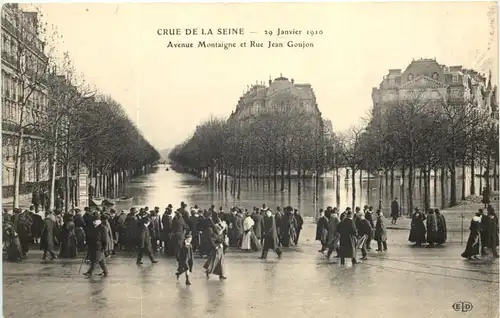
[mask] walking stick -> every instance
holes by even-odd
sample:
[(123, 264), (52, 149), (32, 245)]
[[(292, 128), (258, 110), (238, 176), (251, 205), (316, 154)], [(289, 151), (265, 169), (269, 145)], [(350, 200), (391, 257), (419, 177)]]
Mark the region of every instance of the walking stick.
[(80, 266), (78, 272), (78, 274), (80, 274), (83, 264), (87, 258), (88, 254), (88, 251), (87, 251), (83, 258)]

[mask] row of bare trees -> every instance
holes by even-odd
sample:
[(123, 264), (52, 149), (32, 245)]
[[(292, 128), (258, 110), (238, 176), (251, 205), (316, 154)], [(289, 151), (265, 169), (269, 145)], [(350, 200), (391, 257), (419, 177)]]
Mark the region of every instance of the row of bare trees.
[(170, 159), (177, 164), (206, 177), (214, 181), (219, 188), (226, 189), (230, 188), (232, 193), (239, 197), (241, 178), (266, 180), (270, 189), (274, 183), (274, 189), (281, 191), (291, 191), (291, 179), (297, 177), (299, 181), (306, 177), (316, 176), (316, 183), (324, 168), (324, 146), (323, 123), (319, 112), (303, 109), (297, 96), (287, 93), (280, 93), (275, 96), (271, 106), (248, 118), (233, 116), (227, 120), (214, 118), (198, 126), (193, 136), (173, 149), (170, 154)]
[[(366, 125), (356, 126), (343, 133), (336, 134), (333, 139), (334, 146), (337, 150), (337, 163), (350, 169), (354, 181), (356, 171), (363, 171), (383, 177), (391, 177), (391, 190), (393, 187), (395, 170), (399, 172), (402, 179), (401, 196), (407, 198), (409, 211), (413, 211), (414, 203), (415, 171), (420, 171), (424, 189), (424, 208), (430, 208), (430, 198), (431, 176), (434, 171), (434, 186), (436, 186), (437, 176), (441, 177), (441, 207), (458, 205), (457, 170), (462, 168), (462, 185), (461, 201), (466, 199), (466, 167), (470, 167), (470, 194), (476, 194), (475, 176), (480, 174), (485, 176), (485, 187), (492, 189), (489, 176), (494, 175), (493, 189), (498, 189), (497, 172), (499, 148), (497, 116), (498, 105), (495, 87), (492, 93), (481, 100), (470, 98), (430, 98), (424, 89), (407, 92), (391, 104), (382, 109), (374, 109)], [(450, 185), (448, 194), (445, 188), (448, 174)], [(353, 206), (356, 193), (353, 188)], [(408, 185), (403, 184), (407, 179)]]
[[(100, 94), (83, 81), (82, 76), (78, 75), (68, 54), (57, 57), (56, 43), (59, 37), (49, 32), (45, 23), (41, 18), (41, 12), (31, 13), (16, 5), (7, 5), (4, 9), (6, 13), (1, 22), (9, 25), (9, 39), (10, 43), (7, 56), (9, 65), (13, 70), (16, 94), (14, 108), (11, 116), (4, 116), (2, 121), (3, 131), (9, 131), (9, 146), (14, 147), (13, 166), (3, 166), (14, 171), (14, 193), (13, 207), (18, 209), (19, 205), (22, 166), (28, 161), (49, 162), (50, 194), (50, 207), (54, 207), (56, 174), (58, 170), (62, 170), (65, 181), (65, 201), (69, 203), (69, 189), (70, 179), (83, 164), (90, 169), (90, 177), (109, 176), (116, 172), (129, 171), (153, 163), (159, 159), (159, 154), (147, 141), (135, 125), (126, 115), (122, 106), (110, 97)], [(45, 102), (39, 96), (45, 96), (49, 100)]]

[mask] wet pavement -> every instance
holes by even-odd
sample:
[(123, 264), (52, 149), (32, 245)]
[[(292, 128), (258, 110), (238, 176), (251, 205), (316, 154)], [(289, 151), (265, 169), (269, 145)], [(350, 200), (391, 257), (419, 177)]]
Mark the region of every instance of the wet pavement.
[[(30, 251), (29, 258), (21, 264), (3, 262), (4, 304), (4, 317), (229, 317), (407, 317), (498, 317), (498, 261), (490, 258), (472, 262), (463, 261), (459, 256), (465, 247), (457, 243), (434, 249), (414, 248), (406, 245), (406, 231), (389, 231), (389, 252), (370, 252), (368, 260), (358, 265), (344, 267), (322, 258), (317, 251), (318, 243), (311, 240), (314, 236), (314, 224), (306, 224), (299, 247), (287, 248), (281, 260), (271, 253), (266, 261), (258, 260), (259, 253), (247, 253), (231, 250), (226, 256), (227, 281), (220, 281), (216, 276), (207, 281), (202, 269), (203, 260), (196, 258), (190, 286), (186, 286), (182, 277), (177, 283), (175, 276), (176, 265), (173, 259), (159, 257), (160, 263), (150, 264), (146, 259), (143, 266), (136, 266), (134, 255), (124, 252), (108, 261), (110, 276), (104, 278), (97, 275), (89, 279), (78, 273), (82, 259), (41, 261), (41, 251)], [(451, 306), (460, 300), (473, 303), (473, 310), (467, 313), (455, 312)], [(82, 274), (89, 265), (83, 264)]]

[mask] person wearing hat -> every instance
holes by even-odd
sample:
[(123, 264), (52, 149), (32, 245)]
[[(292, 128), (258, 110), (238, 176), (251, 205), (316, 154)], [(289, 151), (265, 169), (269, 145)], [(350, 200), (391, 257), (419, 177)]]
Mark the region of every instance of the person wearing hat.
[(469, 259), (467, 260), (479, 259), (478, 255), (480, 254), (481, 236), (481, 216), (483, 213), (481, 208), (472, 218), (469, 229), (470, 231), (465, 250), (461, 255), (464, 258)]
[(262, 253), (260, 259), (266, 259), (268, 254), (269, 249), (274, 250), (277, 254), (280, 259), (282, 255), (282, 251), (280, 250), (280, 246), (278, 238), (278, 233), (276, 225), (276, 220), (272, 214), (271, 210), (267, 208), (266, 214), (263, 219), (263, 244)]
[(339, 252), (341, 261), (341, 265), (345, 265), (345, 259), (350, 258), (353, 265), (357, 264), (356, 255), (356, 251), (357, 239), (358, 233), (355, 224), (353, 220), (353, 213), (349, 209), (346, 213), (345, 217), (339, 224), (337, 230), (340, 236), (339, 245)]
[[(151, 221), (149, 226), (150, 230), (152, 246), (153, 251), (157, 252), (158, 251), (161, 244), (160, 236), (161, 230), (161, 223), (158, 215), (157, 214), (156, 210), (152, 211), (151, 212)], [(158, 243), (160, 240), (160, 244)]]
[(136, 263), (139, 265), (143, 264), (142, 258), (145, 253), (149, 258), (152, 264), (159, 262), (154, 259), (150, 233), (149, 227), (151, 220), (149, 217), (146, 217), (139, 221), (140, 228), (139, 233), (138, 251)]
[(374, 238), (377, 242), (378, 247), (377, 251), (382, 251), (383, 247), (383, 251), (387, 251), (387, 233), (384, 216), (383, 216), (381, 211), (377, 209), (376, 216), (376, 221)]
[(180, 275), (185, 274), (186, 281), (186, 285), (191, 285), (189, 278), (189, 273), (192, 272), (193, 266), (193, 248), (191, 244), (192, 238), (191, 234), (187, 234), (181, 247), (176, 259), (178, 264), (176, 275), (178, 281)]
[(185, 237), (186, 232), (188, 232), (189, 228), (186, 223), (182, 215), (181, 209), (175, 210), (175, 215), (172, 221), (171, 236), (171, 240), (174, 256), (176, 256), (179, 252)]
[(298, 209), (294, 209), (294, 215), (296, 227), (296, 235), (295, 239), (294, 244), (297, 245), (299, 240), (300, 234), (303, 227), (304, 222), (302, 217), (299, 212)]
[(174, 254), (171, 242), (171, 238), (172, 218), (172, 214), (171, 205), (169, 204), (167, 208), (166, 208), (161, 220), (162, 228), (162, 238), (164, 249), (164, 251), (165, 255), (169, 256), (173, 256)]
[(106, 229), (101, 223), (100, 217), (93, 215), (92, 228), (88, 231), (87, 242), (88, 249), (87, 256), (90, 262), (90, 266), (87, 272), (84, 273), (84, 275), (89, 277), (93, 275), (92, 274), (97, 264), (101, 267), (102, 271), (101, 276), (108, 276), (108, 270), (105, 261), (105, 253), (107, 246), (107, 236)]
[(412, 215), (411, 220), (410, 231), (408, 241), (416, 244), (415, 246), (419, 247), (426, 242), (426, 231), (425, 222), (426, 218), (425, 214), (421, 213), (418, 207), (416, 206), (415, 211)]

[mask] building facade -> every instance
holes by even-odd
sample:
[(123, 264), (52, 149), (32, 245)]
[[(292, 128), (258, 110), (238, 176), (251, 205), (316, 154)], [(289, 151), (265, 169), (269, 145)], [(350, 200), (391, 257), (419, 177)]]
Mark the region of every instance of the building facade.
[(45, 75), (44, 68), (39, 66), (46, 64), (47, 58), (44, 53), (44, 44), (37, 36), (38, 17), (36, 12), (29, 12), (23, 11), (15, 4), (5, 4), (2, 9), (1, 25), (2, 49), (1, 55), (2, 101), (2, 184), (4, 197), (12, 195), (15, 177), (15, 161), (20, 129), (23, 129), (23, 143), (21, 154), (21, 169), (20, 186), (21, 192), (30, 191), (30, 185), (46, 182), (49, 178), (48, 169), (48, 162), (41, 134), (37, 128), (37, 124), (46, 113), (49, 101), (48, 90), (41, 78)]
[(229, 120), (246, 121), (251, 120), (257, 116), (280, 106), (278, 101), (284, 97), (289, 97), (293, 98), (296, 107), (300, 107), (305, 113), (310, 114), (310, 119), (319, 122), (321, 121), (321, 114), (318, 107), (315, 94), (310, 84), (303, 84), (295, 83), (294, 79), (291, 79), (281, 76), (272, 80), (270, 78), (267, 86), (264, 82), (257, 83), (248, 87), (239, 100), (235, 110), (231, 115)]
[(404, 71), (400, 69), (390, 69), (387, 75), (385, 75), (379, 86), (372, 89), (373, 111), (373, 116), (375, 117), (389, 107), (412, 93), (417, 92), (427, 98), (438, 100), (453, 100), (458, 102), (469, 103), (491, 111), (492, 117), (498, 118), (498, 111), (496, 107), (496, 88), (492, 88), (491, 79), (487, 80), (486, 76), (474, 70), (465, 68), (462, 66), (448, 66), (440, 64), (434, 59), (418, 59), (412, 61)]

